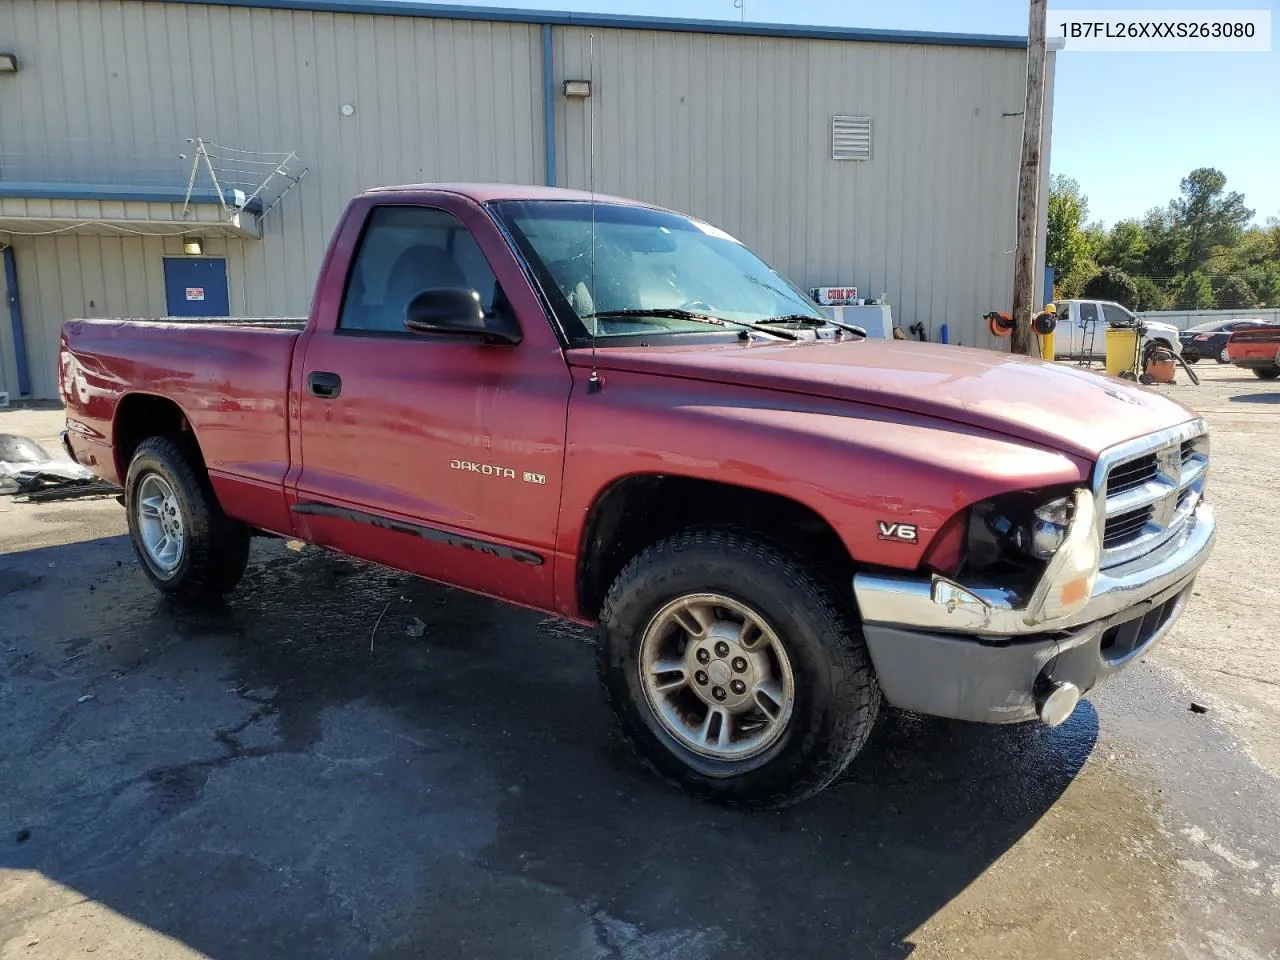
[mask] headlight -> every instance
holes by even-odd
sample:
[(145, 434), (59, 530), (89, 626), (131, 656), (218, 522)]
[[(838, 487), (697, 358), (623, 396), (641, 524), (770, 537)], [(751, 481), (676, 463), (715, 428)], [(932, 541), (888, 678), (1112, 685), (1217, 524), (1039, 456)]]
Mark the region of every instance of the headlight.
[(1041, 561), (1049, 561), (1065, 541), (1070, 524), (1075, 515), (1075, 502), (1072, 496), (1058, 497), (1033, 508), (1029, 495), (1020, 495), (1015, 499), (1004, 498), (984, 504), (984, 523), (1001, 544)]
[(1046, 490), (1013, 492), (973, 505), (954, 528), (948, 526), (927, 553), (926, 563), (963, 588), (995, 588), (1002, 592), (1013, 606), (1026, 611), (1027, 623), (1038, 623), (1069, 615), (1089, 601), (1100, 564), (1101, 541), (1092, 493), (1085, 488), (1060, 488)]

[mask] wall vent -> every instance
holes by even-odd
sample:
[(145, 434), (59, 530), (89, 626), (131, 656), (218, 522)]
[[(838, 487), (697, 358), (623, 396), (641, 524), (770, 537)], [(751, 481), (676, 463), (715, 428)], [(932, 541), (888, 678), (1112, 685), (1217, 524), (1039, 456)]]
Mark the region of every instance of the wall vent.
[(869, 160), (871, 156), (871, 118), (856, 116), (834, 116), (831, 123), (832, 143), (832, 160)]

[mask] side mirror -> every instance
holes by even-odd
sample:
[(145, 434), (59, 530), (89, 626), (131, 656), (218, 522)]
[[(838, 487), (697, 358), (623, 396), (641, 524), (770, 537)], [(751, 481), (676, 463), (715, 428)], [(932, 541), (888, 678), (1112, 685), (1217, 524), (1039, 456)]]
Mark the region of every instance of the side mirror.
[(427, 289), (414, 296), (406, 307), (404, 325), (408, 331), (428, 334), (477, 338), (489, 342), (516, 344), (522, 339), (516, 322), (501, 313), (487, 324), (480, 294), (472, 288), (447, 287)]

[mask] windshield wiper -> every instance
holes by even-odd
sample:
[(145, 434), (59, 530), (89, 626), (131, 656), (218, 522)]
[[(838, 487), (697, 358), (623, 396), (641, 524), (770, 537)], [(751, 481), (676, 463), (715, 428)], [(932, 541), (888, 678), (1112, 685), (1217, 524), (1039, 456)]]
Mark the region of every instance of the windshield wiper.
[(761, 323), (800, 322), (820, 326), (830, 325), (842, 330), (867, 338), (868, 334), (864, 327), (845, 323), (826, 318), (820, 318), (809, 315), (792, 314), (773, 317)]
[(657, 308), (653, 309), (625, 309), (600, 311), (586, 315), (583, 319), (606, 318), (649, 318), (685, 320), (757, 332), (782, 339), (795, 341), (801, 339), (797, 335), (786, 331), (763, 329), (756, 324), (703, 314), (676, 308)]

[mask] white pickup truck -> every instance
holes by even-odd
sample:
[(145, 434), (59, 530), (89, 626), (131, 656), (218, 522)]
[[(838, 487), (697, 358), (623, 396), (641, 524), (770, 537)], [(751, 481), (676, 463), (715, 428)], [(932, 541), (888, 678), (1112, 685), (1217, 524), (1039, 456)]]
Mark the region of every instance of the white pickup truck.
[(1178, 328), (1168, 323), (1143, 320), (1116, 302), (1081, 300), (1058, 300), (1055, 304), (1057, 322), (1054, 347), (1056, 356), (1062, 358), (1094, 360), (1104, 360), (1106, 351), (1106, 332), (1109, 327), (1142, 325), (1146, 327), (1142, 347), (1142, 356), (1155, 347), (1165, 347), (1177, 356), (1182, 354)]

